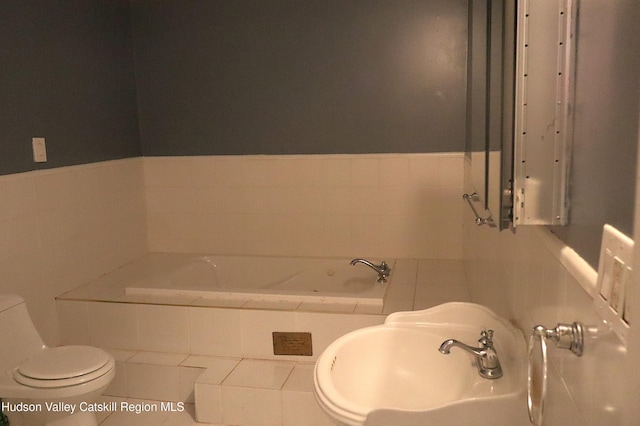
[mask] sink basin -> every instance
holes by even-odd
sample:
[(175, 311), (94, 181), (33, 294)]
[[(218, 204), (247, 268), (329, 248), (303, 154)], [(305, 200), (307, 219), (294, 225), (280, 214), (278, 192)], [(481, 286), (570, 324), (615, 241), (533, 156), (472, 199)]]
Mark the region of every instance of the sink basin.
[[(342, 425), (391, 425), (463, 424), (473, 418), (474, 425), (482, 424), (483, 419), (491, 426), (528, 424), (526, 405), (526, 344), (521, 332), (483, 306), (469, 303), (447, 303), (427, 310), (395, 313), (387, 317), (383, 325), (360, 329), (343, 336), (332, 343), (317, 360), (314, 373), (314, 393), (321, 407), (335, 421)], [(453, 338), (475, 347), (482, 329), (494, 329), (494, 345), (500, 359), (504, 373), (502, 378), (491, 380), (480, 377), (472, 356), (459, 348), (453, 348), (448, 356), (438, 352), (439, 345), (446, 339)]]

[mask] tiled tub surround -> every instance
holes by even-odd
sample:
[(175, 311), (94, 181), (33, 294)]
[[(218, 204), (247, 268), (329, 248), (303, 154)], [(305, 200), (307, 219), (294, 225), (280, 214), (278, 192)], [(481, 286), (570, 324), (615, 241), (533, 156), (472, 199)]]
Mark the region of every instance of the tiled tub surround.
[[(252, 300), (234, 301), (188, 296), (131, 295), (124, 293), (134, 271), (138, 270), (139, 260), (129, 264), (57, 298), (62, 344), (88, 344), (101, 347), (174, 353), (273, 359), (271, 331), (311, 331), (318, 326), (323, 331), (313, 337), (315, 355), (319, 354), (334, 338), (361, 326), (360, 321), (366, 323), (373, 317), (377, 321), (392, 312), (424, 309), (450, 301), (470, 301), (462, 261), (457, 260), (411, 259), (397, 259), (387, 290), (382, 312), (360, 312), (357, 303), (333, 304)], [(253, 340), (256, 335), (269, 338), (259, 344)], [(329, 322), (317, 321), (321, 318), (332, 318)]]
[(47, 344), (54, 345), (59, 344), (55, 297), (128, 262), (146, 253), (146, 224), (143, 187), (143, 159), (135, 158), (0, 176), (0, 292), (19, 294), (26, 300), (30, 315)]
[(161, 157), (145, 157), (145, 188), (148, 223), (149, 251), (194, 252), (225, 254), (343, 257), (355, 256), (366, 257), (460, 259), (462, 255), (462, 223), (463, 153), (426, 154), (243, 156)]
[[(270, 256), (234, 256), (152, 253), (122, 269), (130, 271), (131, 278), (123, 279), (126, 283), (125, 294), (132, 297), (174, 295), (210, 301), (220, 301), (229, 306), (243, 306), (252, 301), (263, 303), (280, 303), (304, 309), (308, 305), (325, 305), (334, 310), (352, 311), (355, 304), (357, 313), (381, 313), (388, 280), (381, 282), (376, 272), (363, 265), (350, 265), (350, 259)], [(395, 269), (395, 260), (385, 259), (391, 269)], [(120, 271), (119, 275), (124, 276), (124, 272)]]
[[(387, 313), (402, 310), (422, 309), (450, 301), (469, 301), (462, 262), (454, 260), (424, 260), (398, 259), (386, 297), (383, 314), (359, 314), (354, 304), (347, 313), (343, 310), (333, 311), (328, 306), (279, 304), (254, 302), (242, 307), (224, 306), (224, 302), (176, 297), (133, 296), (124, 294), (121, 269), (100, 279), (58, 298), (62, 340), (66, 344), (90, 344), (110, 349), (117, 361), (117, 375), (107, 394), (117, 397), (195, 402), (199, 421), (216, 424), (325, 425), (330, 424), (313, 399), (311, 371), (315, 360), (330, 343), (340, 336), (352, 330), (382, 323)], [(303, 331), (312, 333), (313, 356), (273, 356), (272, 331)]]

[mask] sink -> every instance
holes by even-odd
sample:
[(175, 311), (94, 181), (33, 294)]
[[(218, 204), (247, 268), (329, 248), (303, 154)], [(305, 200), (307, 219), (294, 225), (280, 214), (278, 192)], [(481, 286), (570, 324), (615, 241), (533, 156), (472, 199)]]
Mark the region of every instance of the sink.
[[(525, 340), (520, 331), (485, 307), (469, 303), (447, 303), (424, 311), (400, 312), (389, 315), (383, 325), (360, 329), (343, 336), (332, 343), (317, 360), (314, 372), (314, 394), (322, 409), (338, 424), (351, 426), (400, 424), (404, 425), (463, 424), (473, 419), (474, 425), (482, 425), (483, 419), (491, 426), (528, 425), (526, 405), (526, 364), (527, 356)], [(437, 351), (443, 341), (451, 338), (459, 340), (471, 346), (478, 346), (477, 342), (483, 329), (494, 329), (494, 344), (504, 371), (502, 378), (490, 380), (480, 377), (473, 356), (458, 348), (453, 348), (448, 356)]]

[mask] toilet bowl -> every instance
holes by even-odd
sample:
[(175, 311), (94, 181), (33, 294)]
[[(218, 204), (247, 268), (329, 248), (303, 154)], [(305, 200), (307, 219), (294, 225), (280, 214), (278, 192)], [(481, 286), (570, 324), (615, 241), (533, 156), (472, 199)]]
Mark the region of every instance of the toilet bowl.
[(3, 411), (8, 415), (12, 425), (91, 426), (97, 425), (95, 414), (90, 408), (95, 399), (107, 388), (115, 374), (115, 362), (112, 356), (99, 348), (87, 346), (71, 346), (49, 347), (45, 345), (30, 319), (24, 300), (17, 295), (0, 295), (0, 351), (0, 395)]

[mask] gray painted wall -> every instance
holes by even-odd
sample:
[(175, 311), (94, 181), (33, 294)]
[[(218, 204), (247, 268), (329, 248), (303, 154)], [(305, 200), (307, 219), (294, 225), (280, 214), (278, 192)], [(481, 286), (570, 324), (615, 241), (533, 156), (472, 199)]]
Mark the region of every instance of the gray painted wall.
[(132, 9), (142, 152), (146, 155), (279, 154), (462, 151), (464, 147), (466, 34), (466, 0), (215, 0), (132, 0)]
[[(0, 159), (0, 175), (32, 170), (137, 156), (141, 155), (138, 130), (129, 2), (125, 0), (80, 0), (46, 1), (2, 0), (0, 4)], [(33, 163), (31, 137), (46, 137), (48, 153), (48, 163)]]
[[(0, 8), (0, 174), (145, 155), (258, 154), (464, 151), (466, 0), (265, 0), (131, 0), (83, 0), (45, 1), (2, 0)], [(631, 236), (632, 230), (640, 65), (640, 42), (634, 24), (640, 20), (639, 4), (634, 0), (582, 0), (579, 19), (575, 136), (572, 157), (570, 226), (552, 229), (595, 267), (597, 261), (602, 224), (609, 222)], [(35, 136), (47, 138), (49, 162), (36, 165), (32, 160), (30, 138)], [(134, 80), (131, 20), (133, 18), (137, 76)], [(136, 84), (140, 103), (136, 106)]]
[(553, 231), (579, 253), (592, 265), (597, 268), (603, 224), (609, 223), (633, 238), (633, 224), (636, 174), (640, 81), (640, 36), (637, 25), (640, 20), (640, 3), (636, 0), (581, 0), (578, 21), (574, 138), (571, 157), (570, 188), (570, 210), (569, 225), (565, 227), (552, 227)]

